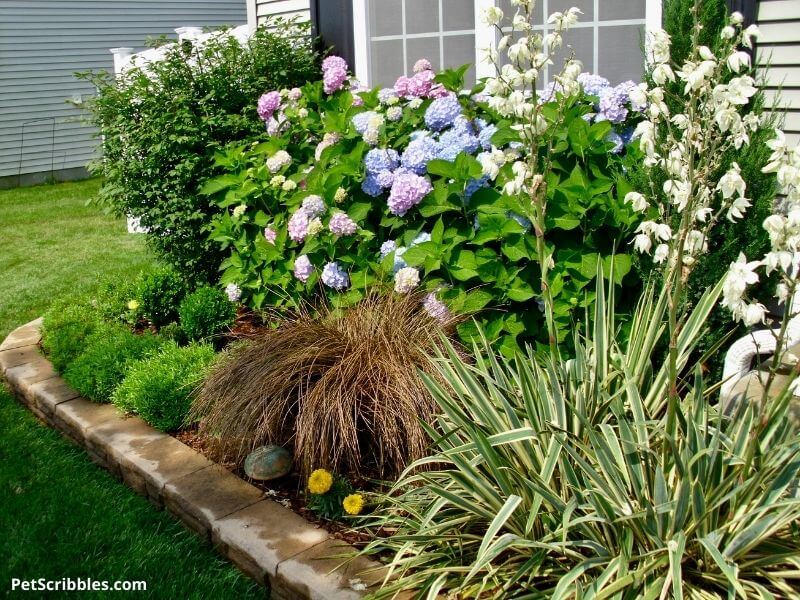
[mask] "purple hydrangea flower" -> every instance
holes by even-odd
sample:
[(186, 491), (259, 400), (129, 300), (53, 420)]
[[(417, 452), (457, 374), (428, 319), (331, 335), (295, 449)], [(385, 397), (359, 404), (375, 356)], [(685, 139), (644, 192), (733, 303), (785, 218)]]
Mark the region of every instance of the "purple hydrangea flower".
[(378, 99), (381, 104), (388, 104), (398, 97), (394, 89), (392, 88), (382, 88), (378, 93)]
[(264, 230), (264, 235), (265, 239), (269, 244), (274, 245), (277, 238), (277, 233), (275, 229), (271, 226), (267, 226)]
[(302, 210), (306, 213), (309, 218), (320, 217), (326, 212), (326, 206), (322, 198), (318, 195), (310, 195), (303, 200), (302, 205)]
[(329, 229), (334, 235), (341, 236), (347, 236), (355, 234), (358, 228), (357, 224), (344, 212), (338, 212), (332, 216), (329, 222)]
[(308, 280), (314, 270), (314, 268), (307, 255), (301, 255), (296, 258), (294, 265), (294, 274), (296, 278), (304, 283)]
[(613, 89), (604, 92), (600, 100), (598, 120), (607, 120), (615, 124), (620, 123), (626, 119), (628, 115), (628, 111), (623, 104), (618, 101), (618, 96), (614, 93)]
[(385, 259), (391, 253), (396, 251), (397, 247), (396, 241), (392, 240), (387, 240), (381, 245), (379, 253), (381, 260)]
[(462, 112), (462, 107), (455, 95), (451, 94), (434, 100), (428, 107), (424, 117), (427, 127), (436, 131), (440, 131), (452, 125), (456, 119)]
[(347, 77), (347, 64), (345, 60), (337, 56), (330, 56), (324, 60), (322, 64), (323, 78), (323, 87), (326, 94), (331, 94), (341, 89)]
[(601, 76), (585, 72), (580, 74), (577, 79), (578, 82), (586, 94), (599, 97), (605, 89), (609, 88), (610, 84), (609, 80)]
[(260, 118), (265, 121), (269, 120), (280, 105), (281, 101), (280, 93), (276, 91), (271, 91), (264, 94), (259, 98), (257, 105), (257, 111)]
[(387, 170), (378, 172), (375, 176), (376, 181), (382, 188), (387, 189), (391, 187), (393, 183), (394, 179), (394, 173)]
[(414, 138), (412, 133), (412, 140), (408, 145), (402, 155), (401, 160), (402, 166), (420, 175), (425, 173), (428, 162), (436, 157), (439, 152), (439, 146), (438, 142), (429, 136), (424, 135)]
[(432, 187), (429, 180), (416, 174), (403, 172), (395, 175), (394, 180), (387, 203), (391, 213), (400, 216), (404, 216), (409, 209), (415, 205), (419, 204), (426, 195), (432, 191)]
[(399, 165), (399, 155), (394, 149), (386, 149), (374, 148), (367, 153), (364, 159), (364, 162), (368, 173), (375, 174), (385, 171), (394, 171)]
[(436, 298), (436, 293), (433, 292), (426, 295), (423, 301), (423, 308), (429, 316), (440, 322), (447, 322), (450, 318), (450, 312), (447, 306), (441, 301)]
[(377, 175), (368, 175), (362, 183), (361, 188), (364, 193), (372, 197), (376, 197), (380, 196), (383, 192), (383, 188), (377, 180)]
[(309, 214), (302, 208), (300, 208), (291, 217), (288, 224), (288, 232), (291, 239), (296, 242), (301, 242), (306, 238), (310, 218)]
[(346, 289), (349, 285), (349, 275), (340, 266), (337, 262), (330, 262), (325, 265), (322, 272), (321, 279), (324, 284), (329, 287), (336, 290), (341, 290)]

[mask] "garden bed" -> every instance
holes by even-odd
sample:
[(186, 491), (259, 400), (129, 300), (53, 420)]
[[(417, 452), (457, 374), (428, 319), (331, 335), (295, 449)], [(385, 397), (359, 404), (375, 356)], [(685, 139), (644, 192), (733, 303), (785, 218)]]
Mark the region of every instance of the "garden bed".
[(122, 417), (114, 406), (89, 402), (68, 387), (38, 349), (40, 323), (38, 319), (13, 331), (0, 346), (0, 368), (19, 399), (47, 424), (58, 429), (86, 449), (92, 459), (158, 506), (165, 508), (178, 517), (191, 529), (209, 541), (244, 572), (270, 589), (273, 598), (358, 598), (364, 594), (367, 584), (376, 584), (380, 577), (377, 564), (360, 558), (350, 561), (343, 557), (355, 552), (352, 548), (270, 498), (266, 494), (167, 434), (158, 431), (136, 417)]

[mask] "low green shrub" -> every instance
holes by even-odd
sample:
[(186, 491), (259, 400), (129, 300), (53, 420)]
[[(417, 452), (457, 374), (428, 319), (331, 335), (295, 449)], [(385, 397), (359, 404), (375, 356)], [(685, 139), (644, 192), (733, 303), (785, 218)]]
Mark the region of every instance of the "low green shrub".
[(198, 289), (184, 299), (179, 308), (180, 324), (183, 331), (189, 339), (195, 340), (209, 339), (223, 332), (232, 325), (236, 317), (236, 306), (221, 289), (205, 286)]
[(165, 267), (143, 276), (139, 284), (137, 294), (140, 304), (141, 314), (157, 327), (176, 321), (178, 317), (178, 308), (187, 291), (187, 284), (178, 273), (169, 267)]
[(55, 369), (61, 374), (71, 364), (83, 350), (86, 338), (92, 334), (101, 322), (101, 315), (86, 297), (71, 297), (64, 300), (54, 303), (43, 317), (42, 334), (42, 345)]
[(186, 420), (194, 390), (201, 381), (206, 370), (215, 358), (214, 348), (207, 344), (192, 344), (183, 348), (174, 342), (169, 342), (157, 353), (131, 366), (123, 382), (115, 391), (112, 397), (112, 402), (122, 410), (135, 413), (151, 425), (163, 431), (170, 431), (179, 428)]
[(142, 335), (135, 335), (127, 328), (121, 325), (103, 324), (86, 338), (83, 352), (66, 367), (64, 377), (68, 384), (88, 399), (98, 402), (107, 402), (115, 389), (123, 379), (129, 365), (157, 349), (162, 342), (160, 338), (149, 333)]

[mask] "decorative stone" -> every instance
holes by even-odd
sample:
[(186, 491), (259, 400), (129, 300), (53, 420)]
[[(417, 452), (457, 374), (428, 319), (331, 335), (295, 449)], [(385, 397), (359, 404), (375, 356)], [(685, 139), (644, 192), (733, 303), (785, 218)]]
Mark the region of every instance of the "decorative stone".
[(270, 480), (279, 478), (288, 474), (291, 470), (293, 462), (291, 454), (285, 449), (279, 446), (272, 445), (268, 445), (257, 448), (250, 453), (245, 460), (244, 467), (245, 473), (251, 478), (257, 480)]

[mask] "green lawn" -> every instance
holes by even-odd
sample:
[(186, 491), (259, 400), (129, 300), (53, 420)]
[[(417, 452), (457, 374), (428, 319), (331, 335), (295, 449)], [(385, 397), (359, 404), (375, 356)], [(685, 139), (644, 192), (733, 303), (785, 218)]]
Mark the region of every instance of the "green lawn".
[[(89, 461), (83, 451), (40, 423), (0, 386), (0, 594), (11, 594), (11, 578), (91, 578), (95, 580), (134, 580), (147, 582), (148, 592), (138, 597), (189, 598), (263, 597), (264, 593), (169, 515), (156, 510), (146, 501)], [(85, 201), (95, 193), (100, 183), (91, 181), (0, 191), (0, 339), (15, 327), (41, 315), (53, 299), (78, 289), (90, 290), (100, 276), (132, 277), (151, 260), (140, 237), (126, 234), (124, 222), (101, 215), (95, 207), (85, 207)], [(40, 592), (29, 597), (45, 597)]]

